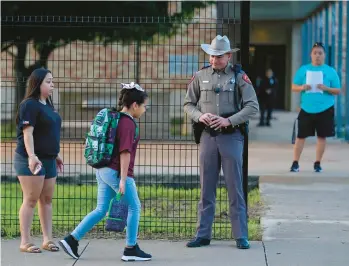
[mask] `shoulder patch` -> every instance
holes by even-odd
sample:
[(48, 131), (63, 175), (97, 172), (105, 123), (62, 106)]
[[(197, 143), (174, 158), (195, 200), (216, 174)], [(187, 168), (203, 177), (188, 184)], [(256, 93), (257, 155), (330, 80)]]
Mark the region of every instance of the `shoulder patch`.
[(242, 79), (247, 83), (252, 84), (252, 83), (247, 75), (247, 74), (244, 73), (242, 76)]
[(195, 76), (199, 71), (210, 67), (212, 65), (206, 65), (208, 66), (204, 66), (198, 71), (194, 74), (189, 82), (189, 84), (191, 84), (195, 77)]

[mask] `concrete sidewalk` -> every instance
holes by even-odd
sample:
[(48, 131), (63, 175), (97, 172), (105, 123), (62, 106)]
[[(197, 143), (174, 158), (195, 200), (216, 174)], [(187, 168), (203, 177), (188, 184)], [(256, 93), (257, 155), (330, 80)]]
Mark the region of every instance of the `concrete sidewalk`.
[[(252, 142), (267, 143), (291, 143), (294, 122), (298, 116), (298, 112), (294, 112), (280, 111), (276, 110), (273, 113), (274, 120), (271, 120), (271, 127), (258, 127), (257, 125), (259, 122), (259, 114), (256, 114), (250, 122), (250, 139)], [(342, 143), (345, 141), (342, 139), (337, 139), (336, 137), (332, 137), (327, 139), (329, 143)], [(307, 143), (316, 143), (316, 137), (311, 137), (307, 139)]]
[(267, 210), (263, 217), (261, 222), (264, 230), (263, 241), (265, 247), (268, 266), (341, 266), (345, 266), (349, 265), (349, 184), (349, 178), (337, 177), (326, 178), (319, 175), (314, 177), (310, 176), (298, 175), (299, 176), (269, 177), (264, 177), (260, 178), (260, 188)]
[[(229, 241), (213, 241), (209, 247), (205, 247), (194, 249), (185, 248), (185, 242), (176, 242), (152, 240), (153, 241), (140, 241), (139, 243), (142, 249), (152, 254), (153, 260), (145, 263), (146, 265), (177, 266), (185, 265), (196, 266), (210, 266), (214, 265), (225, 266), (237, 265), (260, 266), (265, 266), (264, 250), (261, 242), (251, 242), (251, 250), (238, 250), (235, 246), (235, 242)], [(40, 254), (30, 254), (18, 252), (19, 240), (2, 240), (2, 250), (1, 266), (43, 266), (47, 265), (52, 266), (70, 266), (74, 264), (75, 260), (66, 255), (63, 251), (52, 253), (46, 251)], [(84, 266), (101, 265), (106, 266), (119, 265), (123, 264), (121, 257), (124, 245), (124, 240), (116, 240), (92, 239), (85, 251), (75, 265), (78, 266)], [(80, 244), (80, 252), (86, 245), (88, 240), (83, 240)], [(40, 240), (36, 239), (35, 243), (39, 244)]]

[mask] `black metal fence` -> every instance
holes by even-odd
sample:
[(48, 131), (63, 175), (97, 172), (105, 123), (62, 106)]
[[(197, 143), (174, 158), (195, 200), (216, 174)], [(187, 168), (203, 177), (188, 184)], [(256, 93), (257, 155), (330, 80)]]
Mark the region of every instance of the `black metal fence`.
[[(209, 43), (218, 34), (227, 34), (233, 45), (239, 46), (239, 23), (235, 18), (238, 9), (226, 18), (219, 17), (222, 13), (215, 4), (207, 7), (197, 10), (193, 18), (171, 19), (167, 18), (83, 17), (46, 17), (41, 16), (25, 17), (14, 17), (2, 16), (2, 37), (1, 126), (2, 149), (1, 154), (1, 183), (2, 235), (19, 235), (18, 211), (22, 201), (22, 193), (12, 166), (12, 160), (16, 143), (14, 117), (18, 100), (26, 83), (28, 74), (37, 67), (44, 66), (52, 71), (56, 90), (53, 95), (54, 104), (63, 119), (61, 153), (65, 163), (64, 173), (58, 176), (53, 203), (53, 226), (56, 234), (64, 233), (74, 228), (83, 217), (96, 206), (96, 188), (93, 168), (87, 166), (83, 157), (84, 137), (90, 122), (99, 109), (116, 105), (121, 82), (136, 81), (150, 93), (150, 110), (139, 120), (141, 139), (136, 160), (135, 175), (142, 206), (140, 229), (140, 235), (145, 237), (188, 238), (195, 233), (197, 214), (197, 205), (199, 197), (198, 148), (192, 140), (191, 124), (184, 115), (182, 106), (187, 84), (194, 73), (208, 62), (208, 57), (200, 49), (200, 43)], [(214, 238), (231, 238), (226, 190), (220, 187), (217, 196), (217, 206), (214, 230)], [(111, 35), (126, 32), (135, 26), (153, 33), (149, 40), (122, 40), (109, 41), (102, 36), (106, 32)], [(108, 234), (104, 229), (103, 221), (91, 232), (104, 236)], [(94, 38), (79, 39), (72, 38), (74, 32), (81, 31)], [(39, 232), (39, 220), (36, 214), (33, 226), (34, 232)], [(168, 33), (160, 30), (168, 26)], [(38, 34), (27, 39), (29, 33)], [(56, 30), (61, 36), (56, 37)], [(7, 33), (9, 37), (4, 42)]]

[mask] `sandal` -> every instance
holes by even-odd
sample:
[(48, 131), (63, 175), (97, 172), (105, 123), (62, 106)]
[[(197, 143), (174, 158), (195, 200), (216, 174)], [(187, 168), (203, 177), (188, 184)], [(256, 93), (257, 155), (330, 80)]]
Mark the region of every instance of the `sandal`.
[(42, 247), (43, 249), (48, 251), (55, 252), (59, 251), (59, 247), (56, 245), (55, 244), (53, 241), (48, 241), (48, 242), (42, 245)]
[(26, 244), (24, 247), (20, 247), (20, 251), (22, 252), (33, 253), (40, 253), (42, 252), (39, 247), (35, 246), (35, 244), (31, 243)]

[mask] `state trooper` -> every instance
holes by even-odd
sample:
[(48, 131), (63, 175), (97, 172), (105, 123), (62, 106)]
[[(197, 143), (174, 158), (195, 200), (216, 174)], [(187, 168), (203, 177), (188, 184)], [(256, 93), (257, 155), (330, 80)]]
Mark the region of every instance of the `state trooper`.
[[(203, 128), (199, 143), (201, 196), (198, 206), (198, 222), (196, 235), (194, 239), (187, 243), (187, 247), (197, 247), (209, 245), (211, 240), (213, 222), (215, 213), (216, 189), (220, 171), (222, 167), (229, 198), (229, 214), (234, 238), (238, 249), (246, 249), (250, 247), (248, 239), (247, 215), (242, 184), (242, 159), (244, 135), (242, 129), (244, 124), (259, 111), (259, 107), (255, 91), (247, 75), (237, 67), (229, 63), (233, 52), (239, 51), (238, 47), (231, 50), (229, 39), (225, 36), (217, 35), (210, 44), (201, 44), (202, 50), (210, 56), (210, 65), (195, 73), (189, 84), (184, 103), (184, 111), (195, 123), (203, 125)], [(236, 102), (238, 102), (241, 109), (237, 108)], [(241, 99), (237, 99), (237, 95), (241, 95)]]

